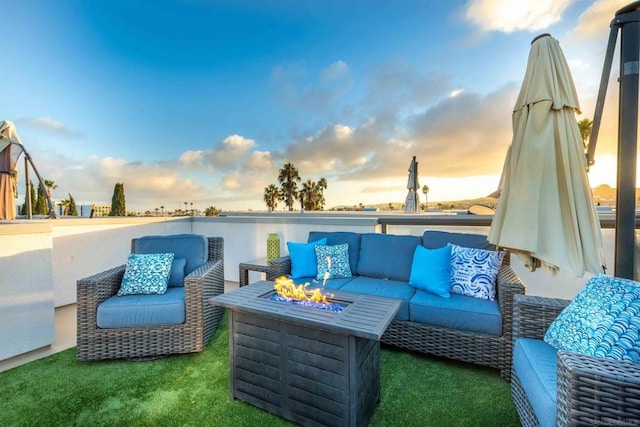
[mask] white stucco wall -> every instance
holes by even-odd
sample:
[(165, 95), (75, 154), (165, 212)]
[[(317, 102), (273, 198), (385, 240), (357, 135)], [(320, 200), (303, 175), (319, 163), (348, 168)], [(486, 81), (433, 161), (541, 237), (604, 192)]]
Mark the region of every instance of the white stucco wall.
[(50, 222), (27, 223), (13, 222), (0, 224), (0, 361), (54, 343), (54, 282), (52, 270), (52, 239)]

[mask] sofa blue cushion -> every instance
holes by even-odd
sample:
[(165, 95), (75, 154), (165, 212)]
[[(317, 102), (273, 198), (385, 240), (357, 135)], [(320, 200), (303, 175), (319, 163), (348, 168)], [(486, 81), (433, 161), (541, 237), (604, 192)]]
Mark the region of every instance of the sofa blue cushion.
[(114, 296), (99, 304), (97, 311), (97, 327), (102, 328), (147, 327), (153, 326), (180, 324), (185, 323), (185, 306), (184, 287), (167, 288), (167, 293), (160, 295), (140, 295)]
[(327, 245), (349, 244), (349, 259), (351, 271), (353, 273), (357, 271), (357, 266), (359, 254), (361, 246), (361, 234), (353, 232), (327, 232), (313, 231), (309, 233), (308, 242), (316, 241), (322, 238), (327, 238)]
[(498, 302), (451, 293), (450, 298), (443, 298), (422, 290), (417, 290), (409, 303), (409, 317), (411, 321), (447, 328), (472, 332), (484, 333), (496, 336), (502, 336), (502, 317)]
[[(331, 290), (339, 290), (347, 283), (353, 280), (354, 277), (345, 278), (333, 279), (327, 280), (324, 285), (324, 289)], [(314, 277), (307, 277), (305, 278), (297, 278), (293, 280), (296, 285), (304, 284), (308, 283), (310, 287), (323, 287), (323, 280), (318, 280)]]
[(428, 249), (417, 245), (414, 255), (409, 283), (412, 287), (430, 292), (441, 297), (446, 298), (450, 298), (451, 280), (451, 246), (435, 249)]
[(556, 425), (557, 389), (557, 350), (541, 340), (526, 338), (519, 338), (514, 345), (513, 358), (513, 370), (519, 379), (541, 427)]
[(398, 281), (362, 276), (358, 276), (343, 286), (340, 290), (344, 291), (376, 296), (394, 298), (401, 301), (400, 307), (395, 317), (400, 320), (409, 320), (409, 301), (415, 292), (414, 288), (408, 285), (407, 281)]
[(326, 237), (306, 244), (302, 243), (287, 242), (287, 245), (291, 261), (291, 271), (290, 276), (292, 279), (308, 277), (317, 275), (318, 268), (315, 250), (315, 246), (320, 245), (326, 245)]
[(449, 243), (464, 247), (491, 250), (495, 247), (487, 241), (487, 236), (478, 234), (455, 233), (428, 230), (423, 233), (422, 240), (422, 245), (427, 248), (434, 249), (445, 246)]
[(208, 260), (208, 241), (207, 236), (191, 234), (179, 234), (177, 235), (155, 236), (145, 236), (136, 239), (134, 243), (134, 253), (142, 254), (161, 253), (174, 253), (175, 258), (186, 258), (185, 275), (189, 274)]
[(408, 282), (410, 278), (411, 270), (415, 248), (422, 243), (420, 237), (405, 235), (395, 235), (371, 233), (367, 233), (362, 235), (357, 274), (364, 276), (400, 281)]

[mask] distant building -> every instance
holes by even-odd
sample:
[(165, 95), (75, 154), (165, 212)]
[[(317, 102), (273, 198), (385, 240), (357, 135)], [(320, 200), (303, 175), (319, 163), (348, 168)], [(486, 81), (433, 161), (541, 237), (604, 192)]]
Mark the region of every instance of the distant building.
[(101, 205), (95, 204), (93, 205), (94, 213), (94, 217), (104, 216), (108, 216), (111, 210), (111, 205)]

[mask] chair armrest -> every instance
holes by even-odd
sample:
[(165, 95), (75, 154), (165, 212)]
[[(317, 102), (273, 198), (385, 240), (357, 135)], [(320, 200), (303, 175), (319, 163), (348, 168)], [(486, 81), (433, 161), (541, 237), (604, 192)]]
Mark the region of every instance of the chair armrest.
[(562, 299), (525, 295), (518, 295), (514, 297), (514, 304), (513, 333), (514, 341), (518, 338), (524, 337), (528, 338), (543, 339), (545, 333), (549, 326), (562, 310), (568, 305), (570, 301)]
[(283, 256), (272, 260), (269, 265), (271, 269), (274, 278), (282, 276), (286, 276), (290, 275), (291, 271), (291, 260), (289, 255)]
[(502, 315), (503, 335), (511, 337), (512, 333), (513, 317), (513, 300), (515, 296), (525, 294), (526, 288), (522, 281), (515, 273), (508, 262), (503, 263), (498, 273), (496, 287), (496, 292)]
[(224, 260), (224, 241), (222, 237), (208, 237), (208, 248), (209, 254), (208, 259), (209, 261), (214, 260)]
[(640, 364), (583, 355), (559, 350), (558, 354), (557, 383), (557, 419), (558, 425), (638, 425), (640, 418)]
[(97, 308), (99, 304), (116, 294), (120, 287), (125, 270), (125, 264), (82, 279), (77, 281), (77, 320), (78, 328), (95, 328)]

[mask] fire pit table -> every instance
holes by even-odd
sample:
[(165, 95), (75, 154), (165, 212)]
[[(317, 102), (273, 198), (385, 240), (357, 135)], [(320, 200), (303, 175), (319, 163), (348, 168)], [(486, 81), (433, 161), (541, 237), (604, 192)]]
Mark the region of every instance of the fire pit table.
[(229, 308), (231, 398), (244, 401), (302, 425), (367, 425), (380, 397), (380, 338), (398, 309), (400, 300), (336, 291), (331, 301), (345, 306), (341, 312), (335, 312), (270, 300), (270, 296), (274, 294), (273, 282), (261, 281), (209, 299), (209, 303)]

